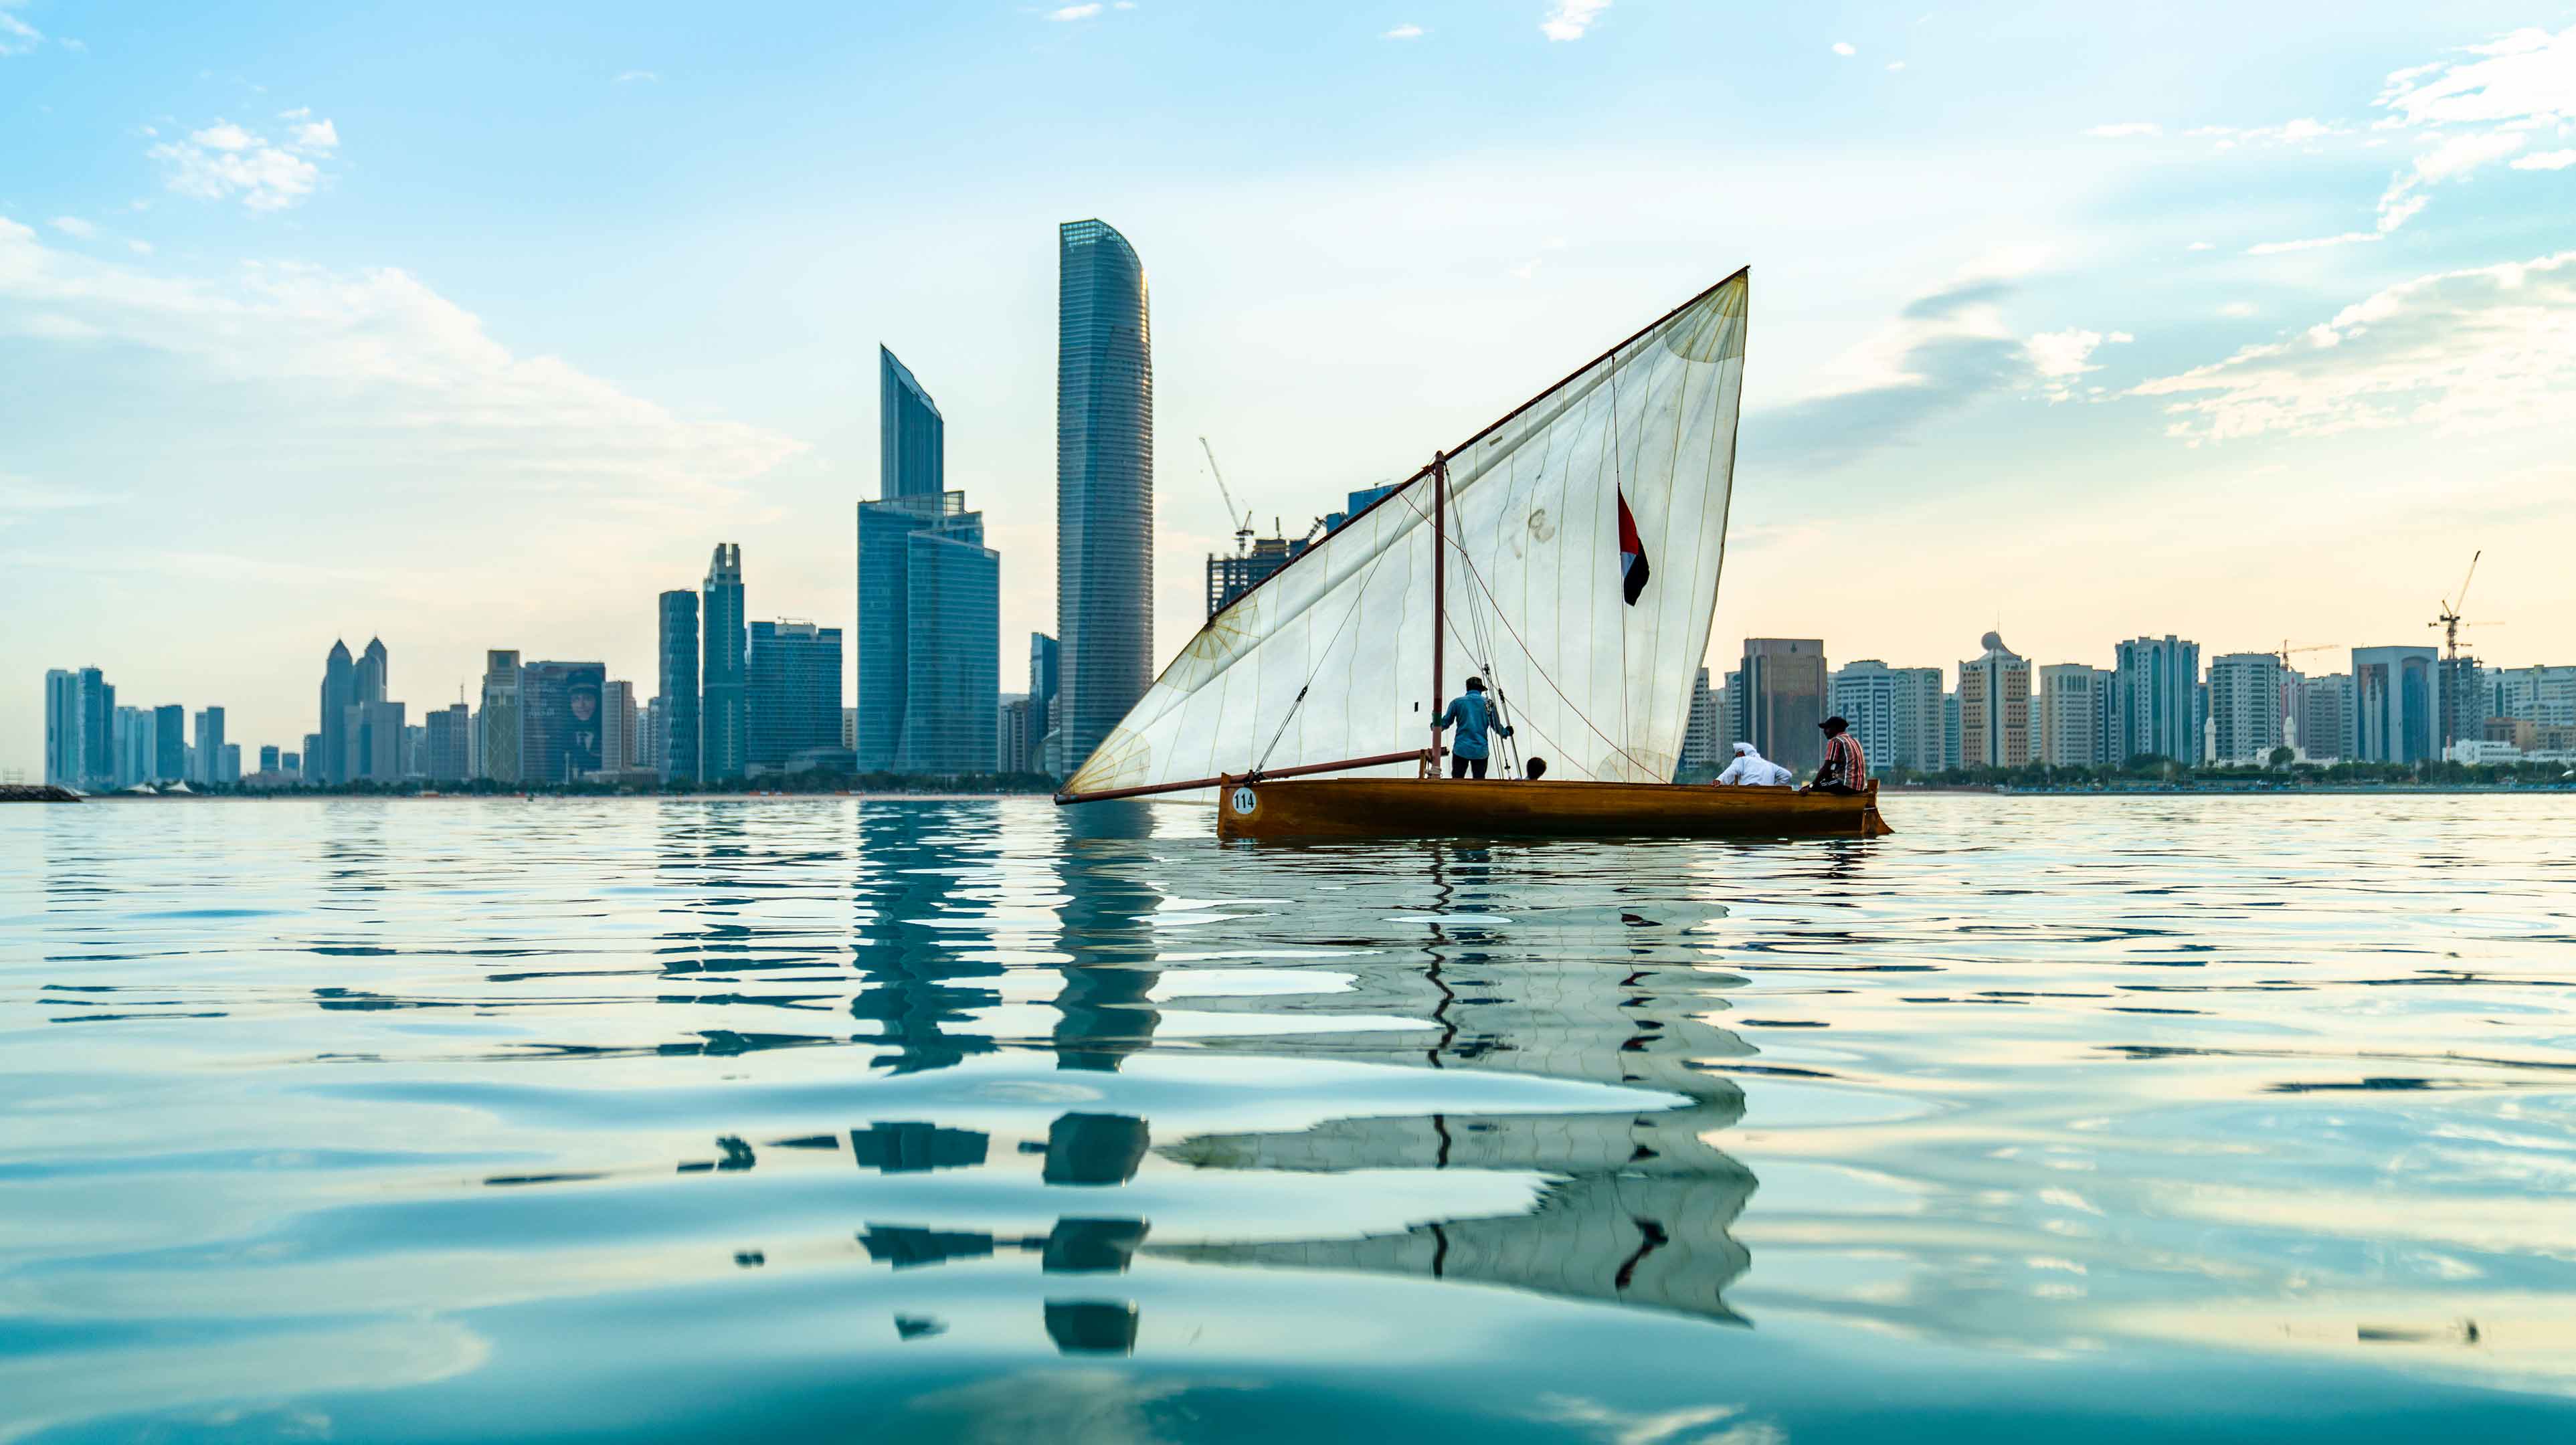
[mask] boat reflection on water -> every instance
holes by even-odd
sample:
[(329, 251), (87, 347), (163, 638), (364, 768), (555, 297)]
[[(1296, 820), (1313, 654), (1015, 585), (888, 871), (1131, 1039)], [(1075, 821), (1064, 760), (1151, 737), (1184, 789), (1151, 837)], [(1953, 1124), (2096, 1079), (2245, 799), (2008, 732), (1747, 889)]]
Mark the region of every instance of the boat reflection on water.
[[(1743, 1093), (1720, 1069), (1754, 1050), (1714, 1020), (1739, 977), (1707, 966), (1691, 934), (1722, 910), (1653, 900), (1633, 886), (1585, 879), (1583, 851), (1538, 860), (1557, 875), (1540, 907), (1505, 906), (1534, 866), (1527, 849), (1433, 848), (1410, 879), (1326, 849), (1273, 851), (1256, 876), (1211, 870), (1172, 887), (1174, 845), (1155, 839), (1152, 810), (1131, 804), (1060, 814), (1075, 833), (1044, 859), (1051, 909), (997, 921), (979, 900), (999, 867), (990, 834), (918, 808), (863, 810), (853, 1015), (878, 1025), (873, 1063), (895, 1077), (980, 1076), (1032, 1054), (1053, 1056), (1057, 1087), (1017, 1069), (1006, 1082), (966, 1088), (1061, 1107), (875, 1121), (837, 1133), (718, 1139), (715, 1156), (680, 1161), (680, 1172), (744, 1175), (760, 1164), (841, 1152), (870, 1177), (914, 1176), (893, 1208), (862, 1195), (855, 1253), (902, 1281), (892, 1313), (897, 1340), (936, 1339), (988, 1311), (951, 1309), (957, 1289), (982, 1299), (996, 1270), (1033, 1269), (1046, 1337), (1063, 1353), (1135, 1352), (1145, 1310), (1116, 1280), (1144, 1261), (1173, 1265), (1359, 1272), (1501, 1287), (1744, 1325), (1723, 1294), (1749, 1263), (1730, 1229), (1756, 1187), (1752, 1173), (1711, 1142), (1742, 1117)], [(1301, 1062), (1353, 1066), (1573, 1085), (1579, 1109), (1523, 1100), (1408, 1114), (1399, 1100), (1459, 1091), (1372, 1075), (1362, 1105), (1301, 1112), (1296, 1126), (1267, 1132), (1228, 1128), (1276, 1069)], [(1158, 1077), (1119, 1081), (1106, 1095), (1077, 1076), (1121, 1074), (1158, 1047), (1193, 1077), (1225, 1064), (1246, 1092), (1228, 1105), (1197, 1106)], [(1309, 1179), (1361, 1173), (1420, 1175), (1427, 1188), (1290, 1186), (1266, 1193), (1298, 1203), (1248, 1214), (1213, 1201), (1243, 1194), (1218, 1180), (1262, 1174)], [(743, 1264), (820, 1263), (830, 1253), (784, 1241), (736, 1253)], [(1114, 1200), (1141, 1176), (1180, 1214), (1158, 1222)], [(1460, 1194), (1483, 1207), (1409, 1220), (1396, 1211)], [(1161, 1138), (1133, 1101), (1159, 1099), (1184, 1119)], [(1459, 1189), (1427, 1182), (1435, 1176), (1490, 1181)], [(1182, 1037), (1158, 1037), (1170, 1019), (1189, 1020)], [(1525, 1205), (1497, 1209), (1526, 1180)]]
[[(1182, 1170), (1338, 1174), (1356, 1171), (1494, 1171), (1542, 1178), (1527, 1209), (1302, 1235), (1237, 1234), (1215, 1219), (1163, 1230), (1110, 1209), (1066, 1215), (1035, 1234), (943, 1229), (931, 1222), (871, 1223), (860, 1239), (870, 1260), (897, 1269), (1034, 1254), (1042, 1274), (1124, 1273), (1136, 1256), (1187, 1264), (1373, 1272), (1514, 1288), (1744, 1324), (1722, 1293), (1747, 1268), (1747, 1251), (1727, 1232), (1756, 1187), (1750, 1170), (1707, 1141), (1741, 1118), (1742, 1091), (1710, 1066), (1754, 1052), (1735, 1034), (1710, 1022), (1734, 977), (1703, 966), (1688, 933), (1722, 910), (1647, 901), (1619, 888), (1571, 879), (1539, 907), (1505, 910), (1490, 851), (1442, 846), (1412, 881), (1360, 873), (1329, 850), (1289, 855), (1263, 882), (1324, 906), (1198, 899), (1186, 905), (1213, 920), (1189, 929), (1190, 958), (1337, 955), (1348, 984), (1333, 992), (1192, 998), (1211, 1013), (1300, 1017), (1294, 1035), (1222, 1032), (1193, 1041), (1206, 1050), (1556, 1079), (1637, 1090), (1635, 1106), (1602, 1112), (1482, 1112), (1329, 1118), (1281, 1133), (1194, 1132), (1161, 1144), (1154, 1157)], [(1161, 952), (1150, 920), (1169, 902), (1145, 810), (1102, 807), (1064, 815), (1079, 830), (1059, 855), (1057, 1018), (1047, 1038), (1061, 1070), (1108, 1071), (1154, 1046)], [(1135, 1179), (1151, 1140), (1145, 1119), (1074, 1111), (1053, 1120), (1042, 1149), (1041, 1181), (1048, 1186), (1113, 1187)], [(1046, 1301), (1047, 1332), (1063, 1351), (1132, 1350), (1140, 1316), (1131, 1300)], [(921, 1050), (896, 1068), (934, 1067), (995, 1045), (947, 1025), (904, 1044)], [(1335, 1031), (1335, 1016), (1417, 1021), (1415, 1028)], [(865, 956), (920, 978), (918, 951)], [(938, 861), (915, 855), (898, 866), (931, 874)], [(1342, 936), (1366, 924), (1365, 948)]]
[(1516, 1287), (1546, 1294), (1664, 1309), (1741, 1325), (1721, 1294), (1750, 1261), (1728, 1230), (1756, 1187), (1751, 1171), (1706, 1140), (1742, 1117), (1742, 1090), (1706, 1065), (1754, 1052), (1739, 1036), (1710, 1022), (1713, 983), (1731, 978), (1701, 969), (1685, 935), (1722, 909), (1647, 903), (1610, 888), (1554, 887), (1544, 907), (1508, 907), (1486, 849), (1433, 849), (1428, 881), (1431, 909), (1406, 921), (1418, 931), (1413, 968), (1368, 970), (1357, 982), (1372, 1009), (1428, 1015), (1442, 1030), (1427, 1052), (1383, 1033), (1342, 1041), (1346, 1055), (1636, 1087), (1683, 1097), (1685, 1106), (1592, 1114), (1499, 1114), (1335, 1119), (1292, 1134), (1204, 1134), (1165, 1147), (1165, 1156), (1196, 1168), (1334, 1173), (1361, 1170), (1503, 1170), (1550, 1176), (1527, 1213), (1413, 1223), (1399, 1232), (1287, 1240), (1220, 1240), (1153, 1247), (1157, 1256), (1203, 1263), (1379, 1272)]

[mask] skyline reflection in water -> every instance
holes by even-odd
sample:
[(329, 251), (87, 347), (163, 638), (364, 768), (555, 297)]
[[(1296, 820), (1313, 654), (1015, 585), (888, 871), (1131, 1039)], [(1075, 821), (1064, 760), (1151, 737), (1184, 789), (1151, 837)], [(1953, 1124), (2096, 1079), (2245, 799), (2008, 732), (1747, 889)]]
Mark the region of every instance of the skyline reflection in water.
[(2554, 798), (2015, 799), (1909, 799), (1904, 834), (1886, 842), (1219, 846), (1198, 809), (1017, 800), (106, 804), (1, 815), (0, 1087), (0, 1438), (528, 1438), (739, 1434), (1227, 1439), (1477, 1433), (1501, 1439), (1872, 1439), (1900, 1416), (1914, 1434), (2401, 1438), (2435, 1427), (2557, 1433), (2576, 1420), (2576, 1273), (2563, 1242), (2576, 1176), (2568, 1010), (2576, 826)]

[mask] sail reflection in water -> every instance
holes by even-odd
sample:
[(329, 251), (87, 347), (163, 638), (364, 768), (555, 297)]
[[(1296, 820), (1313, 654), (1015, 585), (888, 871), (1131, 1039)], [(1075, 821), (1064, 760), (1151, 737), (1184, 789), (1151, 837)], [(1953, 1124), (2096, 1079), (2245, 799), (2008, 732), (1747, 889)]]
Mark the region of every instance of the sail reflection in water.
[[(1294, 1228), (1247, 1236), (1216, 1221), (1177, 1231), (1089, 1203), (1038, 1231), (955, 1227), (932, 1216), (871, 1219), (857, 1237), (868, 1261), (898, 1271), (1030, 1259), (1043, 1277), (1045, 1332), (1067, 1353), (1134, 1350), (1141, 1311), (1132, 1299), (1063, 1297), (1061, 1276), (1124, 1274), (1138, 1254), (1179, 1263), (1361, 1270), (1521, 1289), (1736, 1321), (1721, 1293), (1747, 1262), (1727, 1229), (1754, 1188), (1751, 1174), (1706, 1140), (1740, 1117), (1742, 1093), (1710, 1064), (1750, 1052), (1738, 1037), (1705, 1021), (1729, 976), (1701, 967), (1689, 933), (1718, 910), (1650, 901), (1609, 884), (1552, 889), (1548, 904), (1501, 912), (1505, 891), (1485, 850), (1437, 850), (1418, 879), (1376, 877), (1330, 851), (1287, 852), (1262, 874), (1265, 884), (1327, 905), (1170, 896), (1161, 885), (1174, 860), (1154, 839), (1154, 809), (1108, 806), (1062, 813), (1068, 832), (1055, 859), (1053, 1020), (1042, 1038), (1010, 1036), (1005, 963), (981, 953), (990, 935), (954, 927), (980, 880), (1006, 870), (974, 830), (913, 808), (864, 809), (856, 1015), (882, 1025), (880, 1063), (900, 1076), (1042, 1042), (1061, 1071), (1109, 1073), (1154, 1046), (1166, 949), (1238, 981), (1267, 961), (1288, 993), (1255, 983), (1250, 998), (1190, 989), (1201, 1010), (1192, 1046), (1233, 1055), (1290, 1052), (1347, 1063), (1563, 1079), (1630, 1090), (1627, 1106), (1595, 1112), (1468, 1111), (1329, 1117), (1285, 1133), (1189, 1132), (1153, 1151), (1164, 1166), (1245, 1172), (1485, 1171), (1539, 1181), (1526, 1207), (1314, 1237)], [(1041, 1188), (1113, 1189), (1133, 1181), (1148, 1159), (1152, 1125), (1132, 1115), (1071, 1109), (1048, 1122), (1044, 1137), (993, 1150), (984, 1131), (882, 1120), (847, 1136), (855, 1162), (883, 1173), (1036, 1166)], [(895, 1324), (906, 1340), (950, 1332), (935, 1288), (910, 1295)], [(1333, 961), (1330, 991), (1301, 993), (1299, 962)], [(1286, 1038), (1268, 1030), (1282, 1017), (1298, 1024)]]
[[(1330, 1120), (1294, 1134), (1206, 1134), (1167, 1147), (1169, 1158), (1201, 1168), (1335, 1172), (1388, 1169), (1529, 1171), (1549, 1177), (1528, 1213), (1413, 1223), (1400, 1232), (1342, 1238), (1231, 1241), (1159, 1246), (1156, 1254), (1197, 1262), (1375, 1271), (1517, 1287), (1561, 1296), (1642, 1305), (1737, 1322), (1720, 1293), (1747, 1266), (1747, 1252), (1726, 1232), (1755, 1188), (1752, 1173), (1706, 1140), (1742, 1116), (1742, 1091), (1706, 1065), (1751, 1052), (1736, 1036), (1705, 1021), (1716, 976), (1698, 967), (1686, 931), (1717, 911), (1649, 904), (1606, 887), (1551, 889), (1549, 904), (1512, 909), (1493, 882), (1487, 853), (1460, 849), (1436, 857), (1430, 887), (1439, 911), (1408, 921), (1419, 969), (1374, 968), (1365, 976), (1374, 1005), (1427, 1012), (1442, 1031), (1428, 1050), (1356, 1040), (1354, 1052), (1439, 1068), (1487, 1069), (1647, 1088), (1684, 1097), (1688, 1106), (1589, 1114), (1500, 1114)], [(1379, 906), (1400, 906), (1401, 884)]]

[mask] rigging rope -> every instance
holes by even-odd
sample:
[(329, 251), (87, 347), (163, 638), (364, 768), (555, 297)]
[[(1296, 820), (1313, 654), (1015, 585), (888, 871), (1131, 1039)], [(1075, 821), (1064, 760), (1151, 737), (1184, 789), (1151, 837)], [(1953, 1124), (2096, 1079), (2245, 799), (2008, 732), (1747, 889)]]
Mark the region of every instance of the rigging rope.
[(1340, 623), (1321, 649), (1312, 651), (1313, 659), (1297, 693), (1269, 744), (1255, 761), (1252, 771), (1258, 773), (1264, 768), (1309, 691), (1313, 680), (1364, 602), (1376, 570), (1393, 547), (1379, 549), (1360, 578), (1359, 585), (1354, 589), (1351, 605)]
[(1301, 686), (1268, 745), (1256, 760), (1252, 771), (1256, 776), (1266, 767), (1267, 761), (1284, 735), (1288, 724), (1307, 695), (1311, 682), (1311, 673), (1309, 683)]
[[(1568, 712), (1616, 755), (1625, 760), (1640, 773), (1651, 776), (1656, 772), (1619, 740), (1604, 732), (1564, 690), (1538, 661), (1535, 652), (1518, 632), (1470, 555), (1459, 546), (1459, 560), (1465, 565), (1468, 575), (1493, 609), (1493, 615), (1520, 648), (1535, 673), (1558, 698)], [(1408, 496), (1404, 497), (1406, 504), (1417, 520), (1427, 523), (1430, 517)]]

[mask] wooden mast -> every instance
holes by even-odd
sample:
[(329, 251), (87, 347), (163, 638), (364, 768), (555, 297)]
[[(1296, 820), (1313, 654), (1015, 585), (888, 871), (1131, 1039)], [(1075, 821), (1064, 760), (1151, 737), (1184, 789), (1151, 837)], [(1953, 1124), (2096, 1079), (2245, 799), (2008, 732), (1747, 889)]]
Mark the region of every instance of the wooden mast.
[(1430, 473), (1434, 491), (1433, 523), (1434, 527), (1432, 644), (1431, 649), (1431, 704), (1430, 743), (1425, 766), (1427, 776), (1437, 778), (1441, 772), (1442, 719), (1444, 704), (1445, 580), (1445, 518), (1446, 478), (1445, 453), (1436, 451)]

